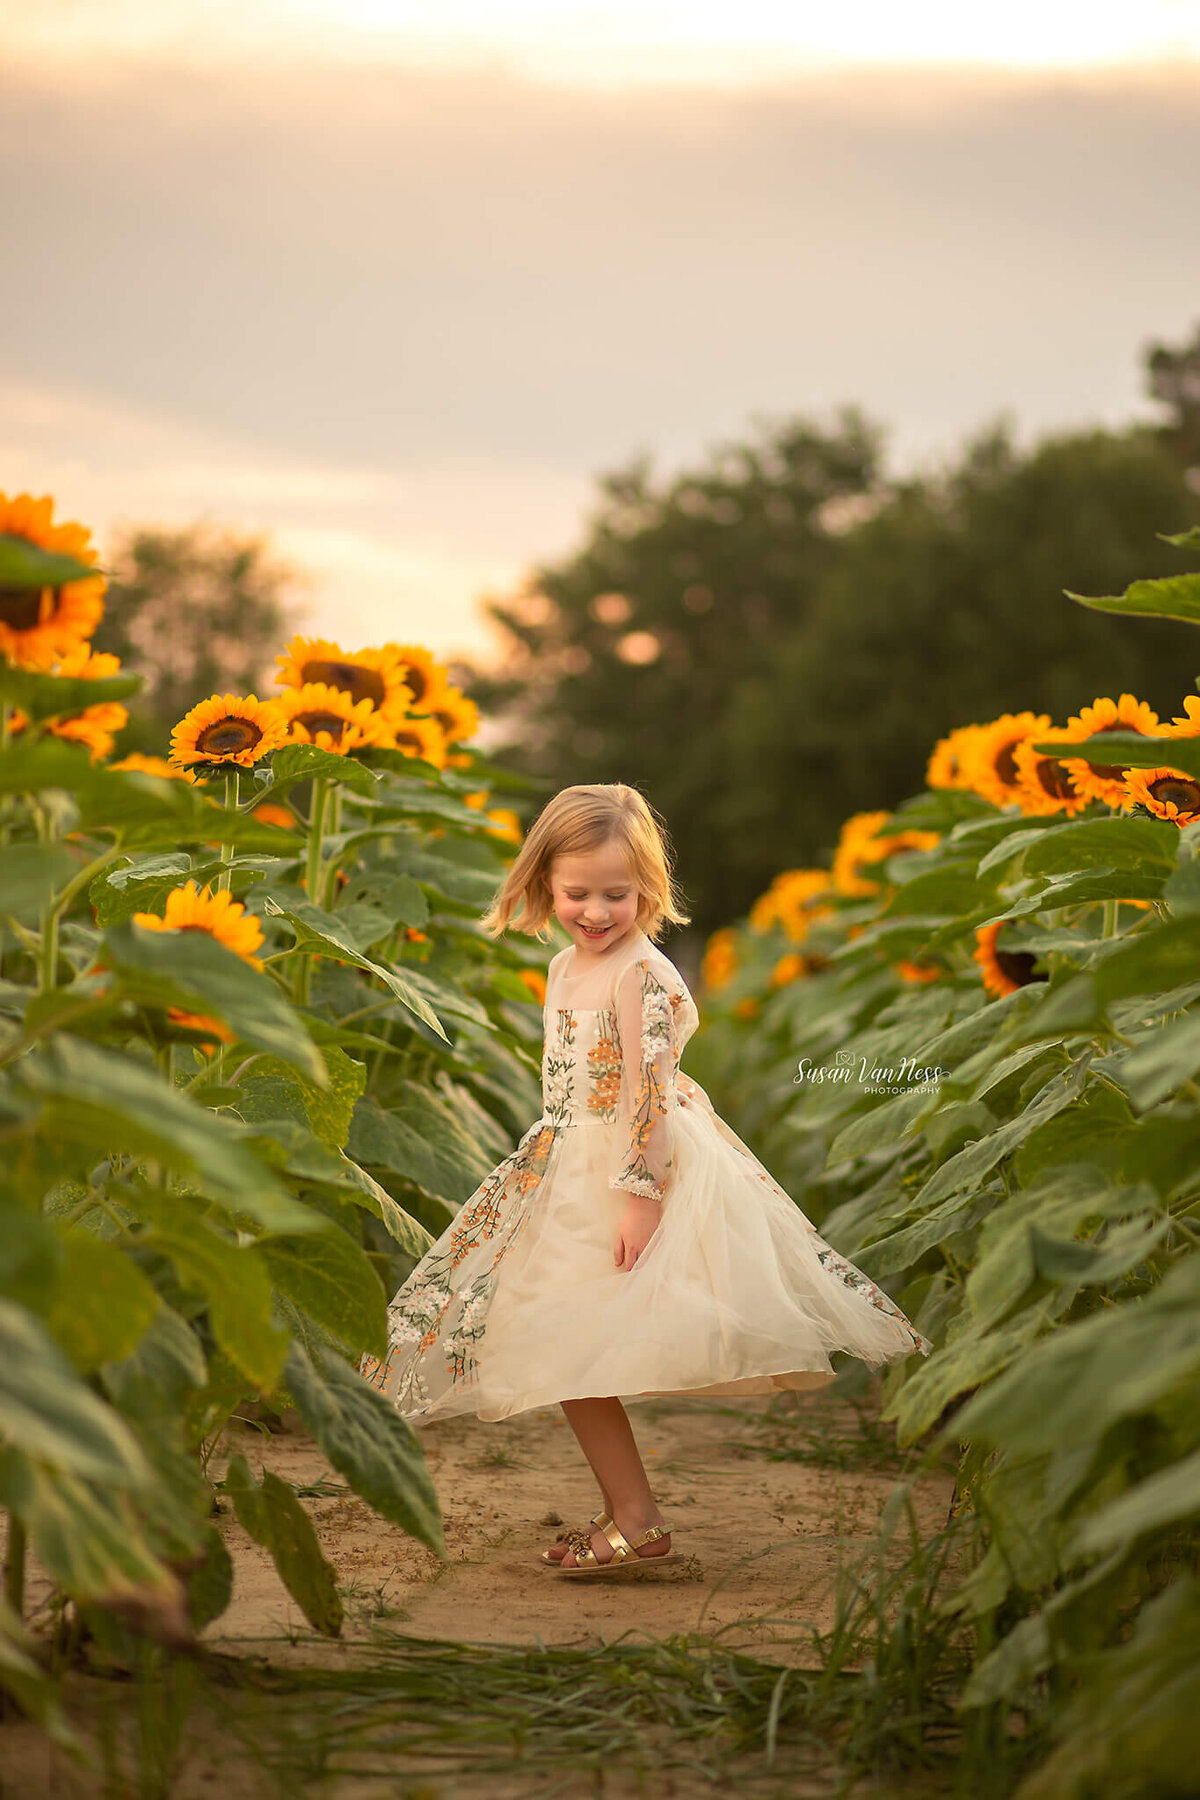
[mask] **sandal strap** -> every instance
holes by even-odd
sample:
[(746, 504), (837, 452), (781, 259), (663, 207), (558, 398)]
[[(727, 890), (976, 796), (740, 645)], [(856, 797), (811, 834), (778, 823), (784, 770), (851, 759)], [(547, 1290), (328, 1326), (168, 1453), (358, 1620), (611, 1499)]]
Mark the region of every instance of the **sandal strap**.
[(613, 1562), (623, 1561), (635, 1556), (640, 1547), (657, 1541), (669, 1535), (669, 1530), (665, 1527), (652, 1527), (635, 1540), (631, 1541), (624, 1536), (612, 1520), (600, 1527), (613, 1549)]
[[(601, 1528), (610, 1521), (607, 1514), (603, 1511), (591, 1517), (590, 1524)], [(578, 1531), (582, 1528), (563, 1527), (554, 1541), (558, 1543), (566, 1543), (573, 1530)]]
[(611, 1520), (600, 1528), (613, 1549), (612, 1562), (618, 1562), (626, 1560), (635, 1553), (634, 1548), (629, 1543), (614, 1522)]

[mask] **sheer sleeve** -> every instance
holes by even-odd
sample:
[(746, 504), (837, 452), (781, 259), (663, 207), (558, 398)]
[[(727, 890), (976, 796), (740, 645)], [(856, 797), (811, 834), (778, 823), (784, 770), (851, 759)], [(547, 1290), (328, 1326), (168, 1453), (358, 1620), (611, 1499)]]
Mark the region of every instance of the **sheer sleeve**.
[(671, 999), (666, 989), (643, 959), (631, 965), (620, 977), (613, 1002), (622, 1055), (621, 1085), (610, 1168), (609, 1186), (661, 1201), (666, 1195), (674, 1158), (674, 1111), (677, 1104), (676, 1073), (677, 1060)]

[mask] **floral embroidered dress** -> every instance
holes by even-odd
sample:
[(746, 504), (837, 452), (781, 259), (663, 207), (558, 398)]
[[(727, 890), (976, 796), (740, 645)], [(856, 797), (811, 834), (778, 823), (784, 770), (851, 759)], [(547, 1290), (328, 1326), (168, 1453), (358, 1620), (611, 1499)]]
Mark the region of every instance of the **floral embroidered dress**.
[[(880, 1288), (833, 1250), (678, 1066), (682, 1049), (698, 1025), (697, 1009), (678, 969), (644, 933), (634, 929), (607, 954), (577, 973), (574, 946), (560, 952), (548, 967), (542, 1071), (544, 1111), (472, 1195), (390, 1302), (388, 1357), (363, 1357), (361, 1371), (411, 1419), (471, 1412), (491, 1421), (574, 1397), (759, 1394), (823, 1386), (833, 1379), (830, 1352), (844, 1349), (874, 1366), (931, 1346)], [(614, 1268), (614, 1240), (631, 1193), (661, 1202), (660, 1223), (631, 1272)]]

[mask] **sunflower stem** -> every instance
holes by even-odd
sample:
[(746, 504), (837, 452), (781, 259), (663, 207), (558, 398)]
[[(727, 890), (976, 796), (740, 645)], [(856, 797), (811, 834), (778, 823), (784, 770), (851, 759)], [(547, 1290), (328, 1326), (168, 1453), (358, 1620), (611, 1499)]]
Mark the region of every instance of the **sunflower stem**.
[(57, 984), (57, 975), (59, 940), (58, 924), (59, 916), (56, 910), (51, 907), (45, 916), (42, 934), (39, 975), (39, 993), (44, 994), (53, 991)]
[(119, 840), (107, 850), (80, 869), (50, 903), (43, 916), (41, 939), (39, 954), (39, 992), (49, 992), (56, 986), (59, 937), (59, 920), (81, 891), (90, 885), (91, 881), (123, 853)]
[(1110, 938), (1117, 934), (1118, 901), (1114, 899), (1104, 901), (1103, 922), (1103, 937)]
[[(328, 796), (328, 781), (317, 777), (313, 782), (308, 829), (305, 883), (305, 890), (309, 903), (321, 905), (322, 857), (324, 831)], [(294, 997), (299, 1004), (306, 1004), (309, 997), (311, 973), (311, 957), (302, 954), (298, 959), (294, 985)]]
[[(336, 894), (337, 855), (330, 855), (322, 878), (323, 887), (319, 903), (327, 910), (333, 910), (333, 904)], [(329, 792), (325, 836), (334, 836), (340, 832), (342, 796), (340, 787), (335, 787)]]
[(9, 1517), (9, 1532), (4, 1574), (4, 1592), (7, 1603), (18, 1619), (22, 1618), (24, 1601), (26, 1550), (26, 1528), (23, 1520), (10, 1512)]
[[(9, 832), (9, 822), (12, 805), (12, 796), (6, 794), (0, 800), (0, 845), (7, 844)], [(6, 751), (9, 746), (10, 707), (6, 701), (0, 701), (0, 753)]]
[[(235, 853), (236, 845), (223, 842), (220, 847), (219, 856), (222, 867), (216, 882), (216, 891), (230, 891), (232, 876), (231, 866)], [(239, 803), (239, 771), (236, 766), (226, 773), (224, 803), (227, 812), (236, 811)]]

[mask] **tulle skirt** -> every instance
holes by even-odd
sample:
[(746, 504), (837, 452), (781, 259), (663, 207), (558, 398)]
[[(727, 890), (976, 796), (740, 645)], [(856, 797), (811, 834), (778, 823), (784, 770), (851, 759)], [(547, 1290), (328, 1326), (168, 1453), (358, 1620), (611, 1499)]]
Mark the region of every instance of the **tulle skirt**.
[(825, 1387), (834, 1377), (829, 1354), (846, 1350), (874, 1367), (929, 1345), (877, 1285), (833, 1250), (725, 1122), (707, 1105), (694, 1100), (675, 1110), (675, 1168), (659, 1224), (631, 1272), (614, 1267), (614, 1242), (629, 1196), (608, 1186), (612, 1128), (589, 1121), (562, 1130), (524, 1226), (504, 1256), (475, 1351), (474, 1379), (442, 1393), (425, 1417), (470, 1411), (489, 1421), (568, 1399), (598, 1396), (733, 1396)]

